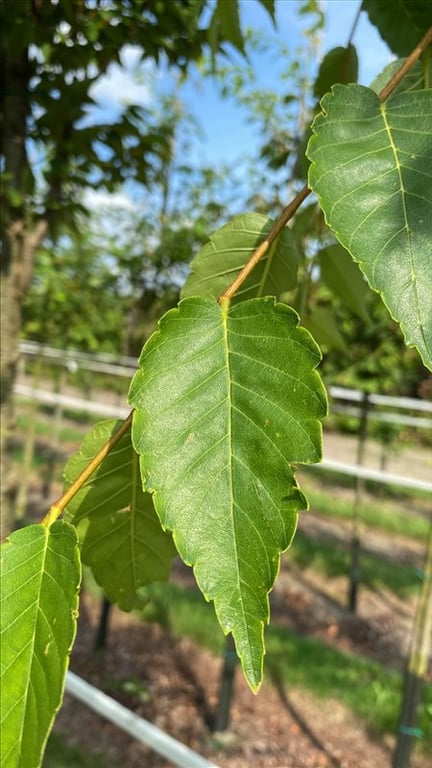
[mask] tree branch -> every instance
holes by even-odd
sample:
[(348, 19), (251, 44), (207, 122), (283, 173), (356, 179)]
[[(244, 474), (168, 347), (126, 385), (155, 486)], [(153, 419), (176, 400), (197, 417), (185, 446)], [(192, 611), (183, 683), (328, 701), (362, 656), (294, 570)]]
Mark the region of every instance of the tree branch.
[(403, 64), (378, 95), (382, 103), (387, 99), (400, 83), (407, 73), (418, 60), (423, 53), (432, 43), (432, 27), (430, 27), (428, 31), (416, 47), (407, 58)]
[(132, 410), (127, 417), (122, 423), (119, 428), (91, 460), (80, 474), (62, 496), (52, 504), (48, 512), (40, 523), (49, 527), (62, 513), (67, 505), (90, 477), (98, 468), (109, 453), (120, 441), (125, 434), (130, 430), (134, 411)]
[[(238, 290), (265, 254), (271, 244), (278, 236), (283, 228), (294, 215), (298, 208), (311, 192), (307, 184), (283, 211), (265, 240), (256, 248), (236, 278), (218, 298), (218, 302), (224, 305), (228, 304)], [(426, 34), (394, 75), (378, 95), (382, 103), (390, 96), (408, 72), (432, 42), (432, 26)]]
[(302, 189), (284, 210), (263, 242), (255, 250), (248, 261), (244, 266), (239, 274), (223, 293), (218, 298), (219, 303), (229, 302), (234, 295), (267, 251), (272, 242), (276, 239), (286, 224), (294, 215), (298, 208), (304, 200), (312, 191), (305, 185)]

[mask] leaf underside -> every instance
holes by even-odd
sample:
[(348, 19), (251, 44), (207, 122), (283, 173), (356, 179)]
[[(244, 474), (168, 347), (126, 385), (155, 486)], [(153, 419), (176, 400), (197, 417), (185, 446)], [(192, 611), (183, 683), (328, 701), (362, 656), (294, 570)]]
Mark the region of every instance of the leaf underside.
[(338, 299), (343, 303), (367, 325), (371, 322), (366, 307), (367, 297), (370, 292), (366, 282), (358, 266), (353, 260), (348, 252), (338, 244), (333, 244), (321, 250), (317, 255), (323, 281)]
[(44, 746), (61, 702), (69, 656), (75, 635), (78, 610), (78, 595), (81, 573), (76, 533), (67, 523), (60, 521), (48, 528), (41, 525), (31, 525), (13, 533), (1, 548), (2, 571), (1, 592), (1, 768), (26, 768), (39, 765)]
[[(111, 451), (96, 471), (77, 493), (67, 507), (66, 519), (77, 527), (82, 549), (82, 561), (91, 568), (96, 580), (110, 600), (126, 611), (141, 606), (140, 588), (154, 581), (163, 581), (168, 578), (172, 560), (176, 552), (171, 536), (162, 530), (149, 493), (143, 493), (137, 456), (131, 445), (131, 436), (128, 432)], [(78, 452), (67, 463), (64, 473), (66, 486), (70, 485), (119, 427), (120, 423), (114, 419), (98, 423), (86, 437)]]
[[(251, 213), (238, 216), (215, 232), (209, 241), (191, 263), (191, 272), (181, 292), (181, 298), (199, 296), (217, 299), (237, 276), (257, 246), (263, 241), (273, 225), (272, 221), (261, 214)], [(268, 295), (274, 295), (278, 297), (295, 286), (297, 269), (299, 256), (292, 233), (285, 228), (237, 293), (233, 302)]]
[(358, 85), (334, 87), (322, 102), (322, 112), (314, 122), (307, 153), (310, 160), (309, 185), (318, 196), (328, 224), (339, 240), (359, 264), (371, 287), (380, 293), (393, 318), (400, 322), (408, 346), (416, 346), (426, 366), (432, 369), (432, 303), (431, 299), (432, 271), (431, 245), (432, 233), (432, 90), (401, 92), (382, 105), (373, 90)]
[(431, 12), (430, 3), (423, 0), (377, 0), (363, 0), (362, 8), (368, 13), (371, 23), (377, 27), (381, 36), (395, 54), (399, 56), (406, 56), (415, 48), (427, 31), (431, 23)]
[(298, 511), (307, 505), (289, 462), (316, 462), (321, 456), (321, 426), (319, 421), (326, 413), (326, 395), (316, 368), (321, 355), (310, 334), (299, 326), (296, 312), (270, 298), (245, 301), (224, 310), (215, 302), (197, 297), (184, 300), (160, 321), (159, 329), (146, 344), (140, 359), (141, 370), (133, 378), (129, 399), (136, 409), (131, 438), (140, 457), (143, 482), (151, 493), (163, 526), (172, 531), (180, 557), (194, 569), (197, 582), (207, 600), (213, 600), (218, 618), (225, 633), (232, 632), (247, 680), (254, 691), (261, 683), (264, 648), (263, 631), (269, 617), (268, 593), (277, 577), (281, 552), (288, 547), (294, 535)]

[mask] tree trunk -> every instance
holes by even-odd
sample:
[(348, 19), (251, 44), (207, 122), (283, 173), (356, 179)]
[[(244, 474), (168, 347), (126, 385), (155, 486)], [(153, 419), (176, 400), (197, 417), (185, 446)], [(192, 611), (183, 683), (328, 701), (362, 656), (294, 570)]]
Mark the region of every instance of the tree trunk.
[(0, 379), (1, 399), (1, 465), (0, 469), (1, 481), (0, 503), (1, 511), (1, 537), (7, 536), (13, 528), (14, 518), (14, 500), (16, 485), (12, 462), (12, 440), (14, 428), (13, 394), (19, 351), (18, 347), (21, 325), (21, 310), (22, 302), (31, 280), (35, 252), (47, 232), (47, 220), (29, 222), (26, 210), (26, 198), (31, 188), (31, 172), (27, 157), (26, 142), (27, 123), (29, 107), (29, 82), (33, 73), (33, 63), (29, 61), (27, 48), (15, 46), (2, 47), (3, 78), (1, 107), (2, 137), (1, 153), (4, 163), (5, 182), (3, 186), (5, 199), (1, 232), (2, 247), (0, 273), (1, 322), (2, 342)]

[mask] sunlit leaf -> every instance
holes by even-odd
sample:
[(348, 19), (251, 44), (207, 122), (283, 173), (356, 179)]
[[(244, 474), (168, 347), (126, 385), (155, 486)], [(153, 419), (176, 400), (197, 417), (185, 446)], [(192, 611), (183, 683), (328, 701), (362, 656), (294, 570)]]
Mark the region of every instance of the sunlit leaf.
[[(77, 527), (81, 542), (83, 562), (91, 567), (98, 584), (102, 586), (109, 600), (116, 603), (124, 610), (130, 610), (141, 603), (139, 592), (141, 587), (154, 581), (167, 580), (171, 563), (176, 552), (170, 535), (162, 530), (150, 495), (142, 491), (137, 455), (133, 449), (129, 431), (111, 451), (97, 470), (77, 493), (67, 507), (66, 518)], [(70, 485), (99, 450), (109, 439), (120, 425), (115, 419), (98, 423), (86, 437), (79, 451), (70, 459), (65, 468), (66, 487)]]
[(50, 528), (40, 525), (31, 525), (13, 533), (1, 548), (1, 768), (37, 768), (40, 764), (44, 747), (56, 713), (61, 703), (67, 666), (75, 634), (78, 611), (78, 595), (81, 573), (76, 533), (73, 527), (62, 521), (53, 524)]
[[(422, 64), (417, 61), (410, 69), (393, 92), (391, 98), (401, 91), (414, 90), (424, 87), (424, 74)], [(369, 87), (378, 94), (387, 84), (404, 63), (405, 59), (397, 59), (387, 65), (384, 69), (374, 80)]]
[[(183, 299), (194, 295), (217, 299), (235, 278), (258, 245), (263, 241), (273, 225), (272, 221), (260, 214), (244, 214), (236, 217), (213, 234), (209, 241), (191, 263), (191, 272), (181, 292)], [(268, 295), (278, 296), (295, 286), (298, 260), (298, 254), (292, 234), (286, 227), (235, 296), (235, 300), (243, 300)]]
[(322, 102), (322, 112), (314, 122), (308, 153), (310, 160), (309, 185), (318, 196), (328, 224), (340, 242), (353, 256), (366, 276), (370, 286), (380, 293), (393, 318), (400, 322), (408, 346), (416, 346), (426, 365), (432, 369), (432, 303), (431, 299), (432, 271), (431, 245), (432, 235), (432, 90), (402, 92), (383, 105), (374, 92), (362, 86), (335, 86)]
[(225, 633), (232, 632), (244, 671), (253, 691), (261, 685), (264, 648), (263, 631), (269, 617), (268, 595), (279, 569), (280, 553), (289, 546), (296, 527), (297, 511), (307, 504), (297, 485), (290, 462), (316, 462), (321, 456), (321, 419), (326, 411), (326, 396), (316, 368), (321, 352), (307, 331), (298, 326), (298, 317), (292, 309), (269, 298), (240, 302), (227, 310), (212, 300), (196, 298), (184, 300), (160, 320), (160, 328), (145, 345), (140, 361), (141, 370), (133, 378), (129, 397), (135, 409), (132, 440), (140, 456), (142, 475), (147, 489), (154, 494), (154, 503), (163, 525), (172, 532), (181, 558), (194, 568), (196, 579), (206, 599), (214, 601), (218, 619)]

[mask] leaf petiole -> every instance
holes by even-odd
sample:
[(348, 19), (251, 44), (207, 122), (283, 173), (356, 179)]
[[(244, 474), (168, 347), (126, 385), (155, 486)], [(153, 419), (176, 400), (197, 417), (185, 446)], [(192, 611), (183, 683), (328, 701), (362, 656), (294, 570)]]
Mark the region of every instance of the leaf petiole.
[(132, 410), (119, 428), (97, 453), (63, 495), (52, 504), (48, 512), (41, 521), (41, 524), (50, 527), (53, 522), (61, 515), (67, 505), (84, 484), (100, 465), (110, 452), (130, 429), (131, 427), (134, 410)]

